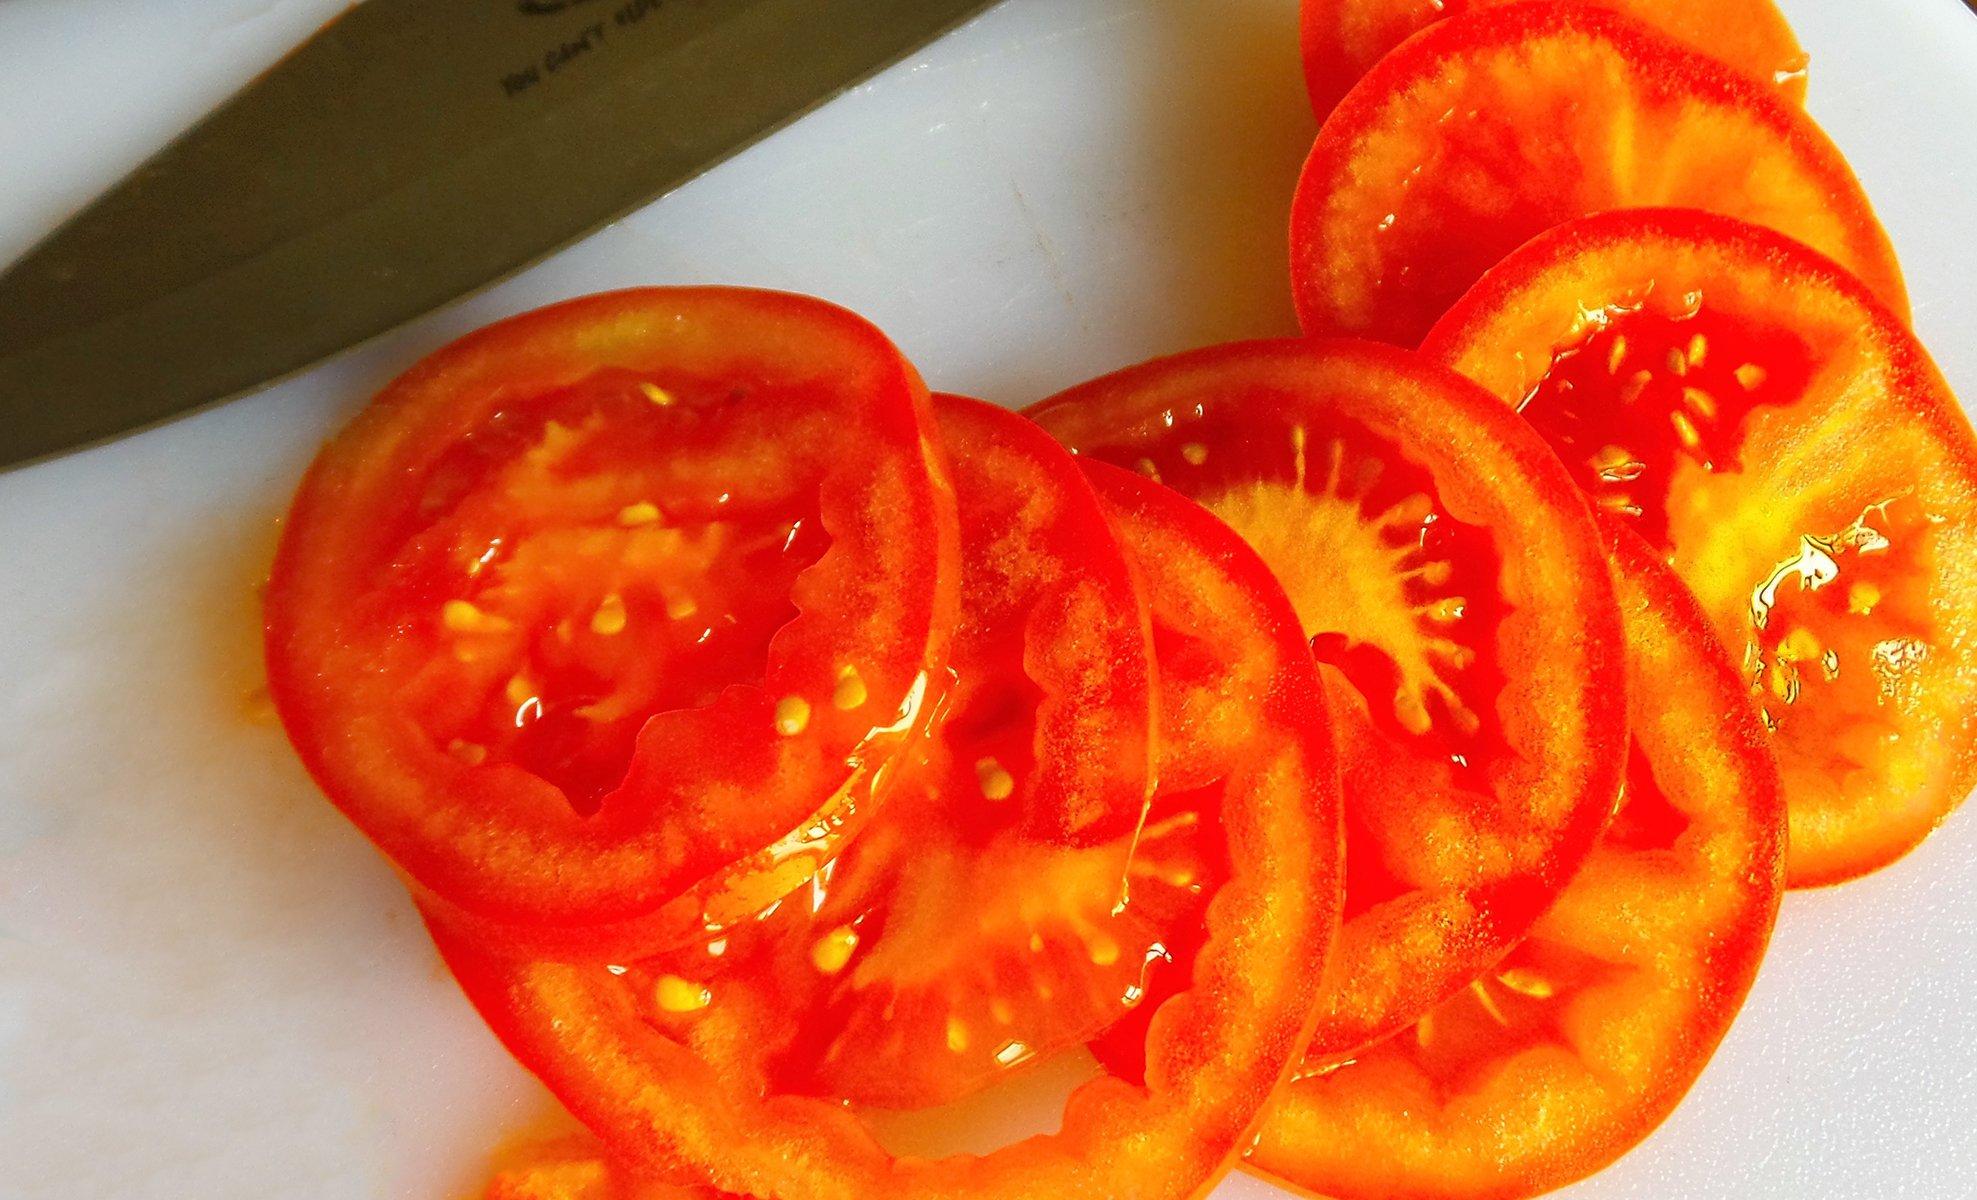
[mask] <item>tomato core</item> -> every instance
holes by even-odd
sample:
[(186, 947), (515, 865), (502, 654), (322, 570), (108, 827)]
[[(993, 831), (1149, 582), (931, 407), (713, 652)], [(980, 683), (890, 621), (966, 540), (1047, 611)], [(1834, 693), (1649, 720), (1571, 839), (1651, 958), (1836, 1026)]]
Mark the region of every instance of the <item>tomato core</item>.
[(1219, 423), (1211, 413), (1190, 424), (1188, 443), (1153, 442), (1137, 465), (1144, 475), (1173, 482), (1236, 531), (1274, 567), (1319, 660), (1340, 670), (1366, 698), (1378, 725), (1393, 735), (1428, 744), (1460, 768), (1503, 746), (1494, 703), (1503, 679), (1494, 651), (1503, 610), (1498, 583), (1499, 559), (1489, 532), (1450, 517), (1427, 470), (1409, 461), (1394, 442), (1344, 415), (1328, 414), (1323, 427), (1261, 419), (1251, 412)]

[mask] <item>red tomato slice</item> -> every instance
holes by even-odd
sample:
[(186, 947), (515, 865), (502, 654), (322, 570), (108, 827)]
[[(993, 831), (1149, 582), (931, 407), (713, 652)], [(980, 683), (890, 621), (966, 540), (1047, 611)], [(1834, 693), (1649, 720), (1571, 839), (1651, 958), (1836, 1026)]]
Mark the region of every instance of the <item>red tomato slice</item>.
[(605, 1157), (600, 1147), (590, 1139), (575, 1137), (554, 1143), (528, 1147), (505, 1156), (482, 1195), (482, 1200), (732, 1200), (712, 1190), (678, 1186), (641, 1178)]
[[(1211, 516), (1162, 489), (1094, 464), (1092, 480), (1142, 571), (1159, 654), (1162, 707), (1182, 714), (1160, 756), (1167, 792), (1155, 800), (1148, 827), (1168, 813), (1214, 811), (1224, 879), (1180, 932), (1200, 939), (1186, 988), (1163, 1003), (1150, 1028), (1144, 1086), (1103, 1075), (1071, 1095), (1059, 1130), (976, 1156), (898, 1160), (877, 1145), (855, 1108), (835, 1101), (769, 1091), (683, 1044), (655, 1009), (702, 1006), (709, 1019), (721, 1013), (733, 994), (664, 975), (643, 987), (640, 970), (486, 956), (436, 923), (435, 934), (470, 996), (517, 1056), (635, 1169), (779, 1200), (916, 1200), (1058, 1200), (1070, 1196), (1173, 1200), (1198, 1196), (1230, 1165), (1267, 1099), (1302, 1051), (1328, 947), (1336, 929), (1339, 875), (1335, 768), (1313, 670), (1288, 604), (1261, 562)], [(969, 939), (971, 907), (942, 907), (952, 938)], [(1000, 882), (1019, 897), (1038, 882), (1021, 874)], [(1105, 893), (1116, 905), (1121, 876), (1112, 877)], [(774, 992), (758, 992), (758, 1009), (775, 1003)]]
[[(632, 979), (640, 988), (687, 987), (693, 1003), (654, 1015), (659, 1026), (729, 1074), (770, 1088), (903, 1109), (939, 1106), (1096, 1034), (1128, 1005), (1175, 912), (1191, 906), (1204, 874), (1197, 826), (1161, 815), (1143, 825), (1152, 774), (1152, 637), (1145, 601), (1100, 500), (1069, 454), (1022, 417), (976, 400), (938, 398), (939, 430), (953, 458), (962, 535), (962, 614), (949, 659), (955, 677), (937, 728), (868, 827), (801, 892), (753, 919), (709, 930), (702, 943), (639, 964)], [(723, 1001), (713, 1008), (696, 1003), (703, 990)]]
[(929, 718), (957, 602), (958, 557), (952, 499), (922, 383), (882, 334), (851, 314), (817, 300), (763, 292), (708, 289), (632, 291), (577, 300), (497, 324), (439, 351), (388, 387), (316, 460), (293, 505), (268, 592), (266, 649), (273, 694), (293, 743), (325, 791), (416, 883), (481, 918), (563, 929), (640, 917), (830, 812), (837, 819), (869, 807), (882, 775)]
[(1432, 26), (1377, 65), (1338, 107), (1313, 146), (1292, 209), (1292, 274), (1298, 309), (1307, 334), (1361, 334), (1414, 346), (1443, 311), (1488, 268), (1531, 237), (1567, 219), (1602, 210), (1660, 204), (1693, 206), (1756, 221), (1807, 242), (1851, 268), (1897, 310), (1907, 304), (1895, 255), (1857, 181), (1838, 150), (1801, 110), (1746, 76), (1610, 10), (1545, 1), (1479, 11)]
[(1593, 217), (1546, 234), (1494, 270), (1434, 330), (1427, 350), (1522, 409), (1606, 510), (1624, 515), (1670, 559), (1749, 672), (1782, 762), (1791, 819), (1790, 881), (1797, 886), (1840, 881), (1888, 863), (1919, 842), (1977, 783), (1977, 602), (1966, 564), (1977, 562), (1977, 441), (1953, 394), (1900, 319), (1833, 263), (1765, 229), (1689, 211), (1646, 211)]
[[(1323, 118), (1372, 66), (1412, 34), (1445, 18), (1518, 0), (1302, 0), (1301, 38), (1307, 83), (1315, 111)], [(1590, 0), (1647, 24), (1691, 49), (1712, 56), (1775, 88), (1792, 103), (1803, 102), (1808, 59), (1784, 17), (1770, 0)]]
[(1338, 1200), (1506, 1200), (1549, 1191), (1608, 1165), (1654, 1130), (1694, 1082), (1728, 1029), (1754, 978), (1770, 933), (1782, 882), (1784, 816), (1776, 767), (1736, 669), (1684, 587), (1633, 534), (1614, 528), (1618, 589), (1627, 629), (1633, 752), (1623, 807), (1579, 875), (1510, 957), (1412, 1027), (1331, 1072), (1296, 1080), (1281, 1093), (1251, 1161), (1258, 1169)]
[(1132, 466), (1201, 503), (1250, 541), (1285, 587), (1331, 686), (1348, 796), (1347, 915), (1335, 988), (1325, 1001), (1312, 1059), (1330, 1062), (1400, 1027), (1489, 966), (1518, 940), (1576, 868), (1611, 812), (1625, 763), (1619, 627), (1604, 559), (1588, 508), (1553, 455), (1484, 393), (1414, 354), (1372, 344), (1284, 341), (1234, 344), (1163, 359), (1086, 384), (1036, 406), (1030, 415), (1085, 458)]

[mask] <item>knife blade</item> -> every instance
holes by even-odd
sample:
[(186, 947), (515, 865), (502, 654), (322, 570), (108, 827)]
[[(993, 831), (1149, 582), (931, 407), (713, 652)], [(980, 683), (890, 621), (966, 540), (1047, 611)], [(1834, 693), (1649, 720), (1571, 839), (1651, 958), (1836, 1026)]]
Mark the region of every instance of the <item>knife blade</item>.
[(368, 0), (345, 13), (40, 244), (0, 279), (0, 466), (29, 460), (135, 429), (289, 373), (510, 273), (682, 183), (966, 20), (994, 0)]

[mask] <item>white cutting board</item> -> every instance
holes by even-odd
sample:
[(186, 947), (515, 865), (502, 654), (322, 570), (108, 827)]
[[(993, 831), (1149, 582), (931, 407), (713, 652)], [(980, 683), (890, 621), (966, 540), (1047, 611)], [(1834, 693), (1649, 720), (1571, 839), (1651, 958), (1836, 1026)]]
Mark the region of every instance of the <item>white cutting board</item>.
[[(803, 289), (849, 304), (890, 331), (935, 385), (1018, 404), (1098, 372), (1195, 343), (1291, 331), (1283, 251), (1287, 198), (1312, 131), (1297, 77), (1293, 0), (1010, 0), (962, 31), (692, 185), (511, 281), (265, 392), (107, 447), (0, 477), (0, 1199), (32, 1200), (453, 1200), (479, 1181), (489, 1146), (547, 1122), (553, 1105), (499, 1050), (446, 980), (393, 877), (309, 786), (273, 725), (253, 719), (258, 579), (288, 492), (316, 445), (388, 377), (449, 337), (499, 316), (577, 293), (636, 283), (704, 281)], [(1686, 1105), (1645, 1147), (1569, 1195), (1591, 1198), (1952, 1198), (1977, 1190), (1977, 811), (1970, 812), (1905, 861), (1862, 884), (1788, 899), (1770, 958), (1742, 1019)], [(340, 9), (343, 0), (0, 0), (0, 261), (13, 255)], [(1921, 331), (1961, 393), (1977, 399), (1977, 21), (1954, 0), (1785, 0), (1813, 57), (1811, 106), (1854, 160), (1903, 254)], [(1238, 1177), (1217, 1195), (1258, 1200), (1276, 1190)]]

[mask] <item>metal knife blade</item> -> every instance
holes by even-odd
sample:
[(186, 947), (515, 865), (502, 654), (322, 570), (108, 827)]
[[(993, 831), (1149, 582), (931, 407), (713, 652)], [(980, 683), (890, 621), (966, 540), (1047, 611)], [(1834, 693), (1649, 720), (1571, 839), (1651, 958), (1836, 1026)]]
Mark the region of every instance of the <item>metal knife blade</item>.
[(676, 186), (967, 19), (993, 0), (366, 0), (332, 23), (51, 236), (0, 279), (0, 465), (24, 461), (128, 431), (293, 371), (496, 279)]

